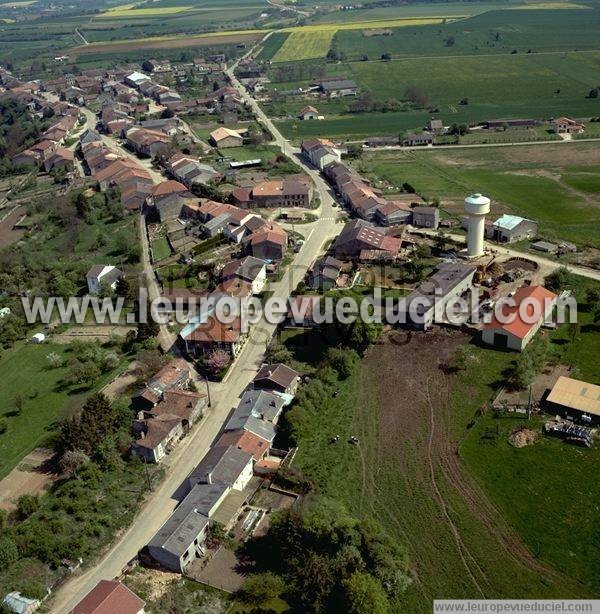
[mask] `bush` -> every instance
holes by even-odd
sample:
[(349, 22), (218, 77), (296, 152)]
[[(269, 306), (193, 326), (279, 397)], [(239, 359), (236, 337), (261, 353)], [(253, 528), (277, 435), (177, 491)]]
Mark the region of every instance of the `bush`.
[(5, 417), (1, 417), (0, 420), (0, 434), (5, 434), (8, 429), (8, 419)]
[(245, 603), (260, 604), (279, 596), (284, 589), (284, 583), (282, 579), (273, 573), (267, 572), (266, 573), (256, 574), (248, 576), (244, 582), (241, 592), (241, 598)]
[(18, 514), (21, 519), (26, 519), (39, 509), (40, 505), (40, 499), (38, 495), (25, 494), (20, 497), (17, 504)]
[(10, 537), (0, 537), (0, 570), (4, 571), (17, 561), (19, 555), (16, 543)]

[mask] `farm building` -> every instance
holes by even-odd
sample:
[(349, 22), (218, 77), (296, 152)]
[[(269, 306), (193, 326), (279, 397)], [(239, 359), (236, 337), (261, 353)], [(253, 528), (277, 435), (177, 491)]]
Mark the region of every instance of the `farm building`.
[(547, 411), (557, 414), (569, 419), (596, 425), (600, 424), (600, 386), (561, 375), (546, 398)]
[(524, 218), (518, 216), (505, 214), (503, 215), (492, 224), (488, 233), (490, 238), (501, 243), (509, 243), (532, 238), (537, 235), (538, 227), (537, 222)]
[(414, 207), (412, 210), (412, 226), (437, 229), (439, 225), (440, 216), (438, 207), (428, 206), (422, 207)]
[(123, 275), (122, 271), (111, 265), (96, 265), (90, 269), (86, 275), (86, 278), (89, 294), (98, 294), (103, 287), (107, 289), (115, 289), (118, 281)]
[(406, 297), (400, 300), (399, 307), (400, 322), (411, 328), (426, 330), (437, 320), (438, 314), (442, 314), (445, 306), (460, 296), (472, 287), (476, 267), (459, 263), (443, 263), (437, 267), (436, 272), (432, 275)]
[(210, 133), (210, 140), (212, 144), (218, 148), (225, 148), (238, 147), (243, 145), (243, 137), (240, 131), (231, 129), (224, 127), (220, 127)]
[(298, 118), (302, 120), (314, 120), (319, 118), (318, 110), (314, 107), (310, 106), (306, 106), (298, 113)]
[(334, 242), (333, 249), (336, 258), (341, 259), (360, 259), (361, 252), (365, 250), (376, 250), (381, 252), (382, 256), (386, 256), (392, 259), (396, 258), (400, 250), (402, 242), (400, 238), (387, 235), (384, 230), (378, 228), (364, 220), (359, 219), (348, 222)]
[(514, 294), (512, 305), (505, 305), (502, 309), (503, 319), (508, 320), (502, 324), (496, 316), (482, 330), (482, 342), (500, 348), (522, 351), (531, 340), (542, 325), (551, 316), (557, 297), (554, 293), (541, 286), (523, 286)]

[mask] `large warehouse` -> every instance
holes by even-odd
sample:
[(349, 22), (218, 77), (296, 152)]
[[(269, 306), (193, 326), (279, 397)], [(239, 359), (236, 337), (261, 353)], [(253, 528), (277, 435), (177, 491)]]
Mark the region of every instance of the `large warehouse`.
[(560, 376), (546, 399), (547, 410), (563, 416), (563, 417), (577, 420), (587, 424), (600, 424), (600, 386), (564, 376)]

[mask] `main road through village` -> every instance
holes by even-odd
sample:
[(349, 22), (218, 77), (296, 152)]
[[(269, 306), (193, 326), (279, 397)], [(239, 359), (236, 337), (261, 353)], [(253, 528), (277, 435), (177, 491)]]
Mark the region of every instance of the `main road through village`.
[[(108, 551), (90, 567), (69, 579), (56, 593), (53, 605), (53, 612), (69, 612), (100, 580), (118, 577), (126, 566), (168, 518), (178, 503), (177, 492), (185, 478), (202, 458), (221, 431), (229, 414), (263, 362), (265, 350), (277, 327), (263, 319), (251, 328), (249, 337), (229, 371), (225, 381), (218, 384), (211, 384), (211, 406), (203, 419), (169, 456), (164, 464), (166, 469), (165, 479), (148, 497), (133, 524), (117, 538)], [(338, 214), (333, 193), (318, 171), (309, 166), (300, 158), (298, 149), (290, 145), (234, 75), (235, 64), (226, 71), (232, 83), (260, 122), (271, 134), (274, 142), (284, 154), (292, 158), (313, 181), (320, 203), (317, 222), (302, 226), (306, 241), (285, 271), (281, 280), (270, 285), (273, 296), (287, 300), (325, 244), (339, 233)], [(142, 250), (142, 283), (148, 290), (150, 300), (161, 295), (150, 260), (145, 224), (140, 220), (140, 238)], [(103, 137), (108, 146), (118, 149), (122, 154), (135, 160), (147, 169), (156, 183), (165, 179), (148, 160), (141, 160), (111, 138)], [(163, 324), (158, 335), (162, 349), (174, 351), (175, 335)], [(598, 272), (573, 266), (573, 272), (598, 279)], [(561, 264), (537, 256), (536, 260), (552, 271)], [(96, 119), (91, 111), (84, 109), (89, 125), (94, 126)]]
[[(222, 429), (229, 414), (263, 362), (265, 350), (277, 326), (262, 320), (251, 328), (249, 337), (228, 373), (225, 382), (211, 385), (211, 406), (203, 419), (169, 456), (165, 462), (166, 476), (157, 489), (150, 494), (133, 523), (95, 564), (69, 579), (57, 592), (53, 605), (53, 612), (69, 612), (100, 580), (115, 578), (169, 517), (178, 502), (176, 494), (183, 481), (205, 454)], [(285, 271), (281, 280), (270, 285), (273, 295), (287, 301), (291, 292), (304, 277), (307, 270), (326, 242), (338, 234), (339, 227), (335, 220), (337, 213), (330, 189), (317, 172), (296, 158), (296, 162), (313, 179), (320, 202), (318, 221), (304, 226), (305, 243)], [(294, 155), (279, 132), (249, 96), (230, 70), (233, 84), (252, 108), (261, 122), (272, 133), (274, 142), (287, 154)], [(140, 225), (140, 237), (142, 248), (142, 274), (151, 300), (160, 294), (150, 262), (144, 221)], [(163, 325), (159, 338), (162, 347), (171, 346), (175, 340), (173, 334)], [(106, 136), (106, 143), (139, 163), (145, 163)], [(156, 183), (165, 179), (149, 163), (145, 165)], [(93, 115), (85, 109), (86, 115)]]

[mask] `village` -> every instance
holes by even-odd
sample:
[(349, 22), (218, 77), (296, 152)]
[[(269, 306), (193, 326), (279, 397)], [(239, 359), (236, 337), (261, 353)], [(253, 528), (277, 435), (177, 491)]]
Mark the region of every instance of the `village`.
[[(0, 94), (26, 105), (31, 116), (53, 120), (37, 141), (11, 156), (12, 167), (24, 173), (50, 177), (66, 191), (79, 188), (87, 198), (109, 192), (139, 229), (142, 252), (139, 266), (109, 260), (95, 262), (81, 282), (89, 296), (113, 296), (123, 282), (137, 278), (153, 298), (192, 305), (196, 299), (228, 297), (246, 305), (252, 298), (282, 297), (290, 307), (281, 324), (243, 327), (240, 317), (226, 324), (217, 308), (190, 314), (185, 323), (177, 322), (173, 311), (163, 310), (169, 322), (156, 328), (165, 363), (129, 396), (133, 439), (129, 452), (147, 465), (166, 464), (177, 495), (160, 495), (170, 503), (153, 512), (133, 561), (121, 559), (92, 587), (93, 575), (62, 603), (65, 612), (98, 612), (97, 603), (123, 613), (143, 612), (144, 602), (119, 581), (136, 565), (173, 572), (233, 594), (241, 589), (244, 579), (232, 550), (224, 545), (226, 535), (241, 541), (267, 532), (272, 512), (294, 506), (303, 496), (282, 477), (298, 450), (278, 448), (278, 424), (312, 374), (264, 356), (282, 330), (320, 330), (316, 317), (322, 300), (378, 288), (384, 297), (373, 310), (402, 324), (386, 324), (386, 332), (399, 328), (416, 337), (441, 329), (463, 332), (480, 347), (521, 353), (558, 326), (555, 311), (569, 299), (571, 291), (546, 282), (561, 269), (561, 257), (579, 249), (570, 241), (551, 241), (540, 232), (537, 220), (495, 211), (494, 194), (465, 193), (463, 215), (443, 215), (439, 204), (407, 191), (385, 195), (352, 164), (352, 143), (323, 138), (302, 139), (298, 148), (280, 135), (273, 123), (261, 116), (259, 103), (267, 102), (265, 68), (248, 55), (228, 65), (218, 54), (181, 65), (155, 59), (110, 70), (92, 69), (44, 82), (23, 82), (2, 69)], [(494, 408), (525, 415), (546, 415), (545, 433), (585, 447), (593, 446), (600, 421), (600, 387), (557, 368), (542, 386), (528, 385), (518, 396), (502, 391), (494, 401)], [(316, 82), (310, 92), (287, 93), (303, 99), (299, 121), (320, 121), (319, 100), (358, 97), (357, 83), (342, 76)], [(364, 140), (360, 148), (433, 146), (447, 131), (440, 119), (432, 119), (422, 133)], [(13, 612), (34, 612), (41, 601), (12, 591), (3, 601)], [(565, 140), (586, 128), (575, 120), (559, 116), (547, 128)], [(529, 127), (534, 120), (489, 121), (473, 130), (492, 131)], [(484, 300), (449, 320), (444, 307), (476, 294)], [(503, 323), (491, 313), (504, 299), (513, 299), (512, 322)], [(33, 343), (52, 342), (51, 327), (30, 336)], [(598, 271), (577, 267), (573, 271), (598, 280)], [(524, 322), (522, 307), (536, 317)], [(517, 247), (524, 239), (531, 243), (526, 251)], [(337, 432), (322, 434), (336, 442)]]

